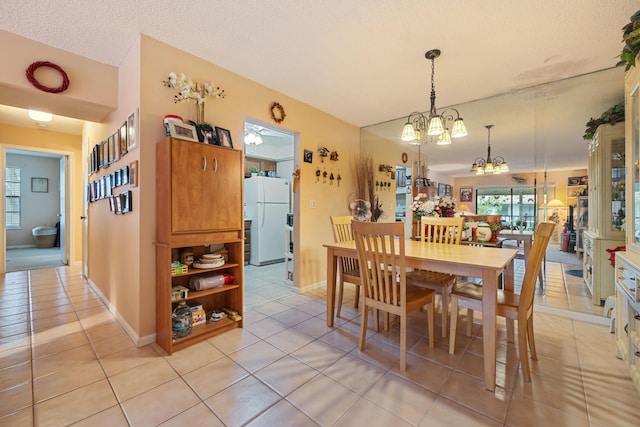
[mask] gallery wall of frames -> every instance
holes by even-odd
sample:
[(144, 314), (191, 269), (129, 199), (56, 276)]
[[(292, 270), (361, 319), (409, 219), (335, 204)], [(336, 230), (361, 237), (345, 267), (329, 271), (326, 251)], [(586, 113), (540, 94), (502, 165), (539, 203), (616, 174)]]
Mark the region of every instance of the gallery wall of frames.
[[(119, 215), (133, 211), (131, 190), (124, 190), (124, 187), (137, 187), (138, 175), (138, 161), (136, 160), (112, 172), (89, 181), (87, 185), (87, 201), (91, 203), (108, 199), (110, 212)], [(137, 112), (131, 114), (126, 122), (121, 125), (118, 129), (105, 140), (95, 145), (87, 157), (89, 176), (96, 174), (101, 170), (107, 170), (112, 165), (123, 158), (128, 152), (137, 147)]]

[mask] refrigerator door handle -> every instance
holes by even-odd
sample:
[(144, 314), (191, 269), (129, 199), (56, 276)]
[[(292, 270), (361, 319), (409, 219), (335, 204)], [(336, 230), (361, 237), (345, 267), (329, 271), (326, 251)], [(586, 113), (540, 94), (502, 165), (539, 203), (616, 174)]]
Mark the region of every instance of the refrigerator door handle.
[(262, 212), (259, 212), (259, 216), (261, 219), (260, 229), (262, 230), (264, 228), (265, 218), (266, 217), (265, 212), (265, 204), (263, 203), (258, 203), (258, 209)]

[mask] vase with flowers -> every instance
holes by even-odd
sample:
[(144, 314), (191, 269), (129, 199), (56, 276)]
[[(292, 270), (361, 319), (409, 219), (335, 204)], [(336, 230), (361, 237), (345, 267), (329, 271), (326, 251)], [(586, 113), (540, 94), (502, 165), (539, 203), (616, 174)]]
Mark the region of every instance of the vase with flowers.
[(199, 83), (194, 81), (183, 73), (179, 73), (169, 72), (167, 80), (163, 80), (164, 86), (178, 89), (178, 93), (174, 97), (174, 103), (179, 103), (192, 102), (196, 103), (196, 124), (205, 123), (204, 118), (204, 107), (206, 99), (210, 97), (215, 99), (224, 98), (226, 95), (223, 89), (210, 82)]
[(436, 200), (430, 200), (425, 193), (419, 193), (414, 199), (410, 207), (413, 213), (414, 218), (419, 219), (424, 216), (454, 217), (455, 213), (456, 205), (455, 201), (445, 201), (444, 198), (440, 197)]

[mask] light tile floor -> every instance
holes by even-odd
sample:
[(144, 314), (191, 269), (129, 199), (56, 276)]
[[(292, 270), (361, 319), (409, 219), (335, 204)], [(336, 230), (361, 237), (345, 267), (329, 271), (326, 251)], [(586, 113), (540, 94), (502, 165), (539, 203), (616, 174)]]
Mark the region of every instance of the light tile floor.
[[(413, 313), (409, 324), (407, 372), (399, 371), (398, 328), (377, 335), (370, 329), (365, 350), (358, 352), (359, 314), (347, 300), (335, 327), (326, 327), (324, 289), (304, 295), (295, 294), (283, 283), (284, 271), (282, 264), (263, 267), (247, 266), (245, 326), (163, 358), (152, 345), (137, 348), (82, 277), (78, 267), (63, 267), (8, 273), (0, 278), (0, 426), (171, 426), (175, 425), (328, 426), (453, 426), (457, 425), (476, 426), (638, 426), (640, 398), (622, 364), (614, 355), (614, 338), (606, 326), (536, 312), (536, 338), (539, 360), (532, 362), (533, 382), (525, 383), (518, 372), (516, 347), (506, 342), (504, 324), (500, 321), (496, 392), (484, 391), (481, 328), (477, 322), (471, 339), (459, 334), (455, 356), (448, 355), (448, 343), (437, 334), (435, 349), (429, 349), (424, 312)], [(552, 284), (563, 279), (561, 264), (548, 263), (547, 292), (538, 304), (552, 301)], [(347, 289), (347, 299), (353, 299), (352, 289)]]

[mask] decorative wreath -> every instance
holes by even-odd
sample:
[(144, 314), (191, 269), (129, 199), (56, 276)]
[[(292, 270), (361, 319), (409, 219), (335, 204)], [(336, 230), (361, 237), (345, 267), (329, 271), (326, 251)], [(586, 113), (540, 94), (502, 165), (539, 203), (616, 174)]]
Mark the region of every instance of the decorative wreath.
[(271, 116), (274, 121), (279, 124), (283, 122), (286, 116), (284, 109), (281, 104), (277, 102), (273, 102), (271, 106)]
[[(64, 91), (68, 88), (69, 84), (69, 79), (65, 71), (59, 66), (55, 64), (48, 61), (39, 61), (33, 63), (27, 68), (26, 72), (26, 76), (30, 83), (35, 87), (40, 90), (50, 93), (59, 93)], [(57, 71), (61, 75), (62, 79), (62, 84), (57, 87), (49, 87), (45, 86), (38, 82), (34, 75), (35, 71), (41, 67), (46, 67), (51, 68)]]

